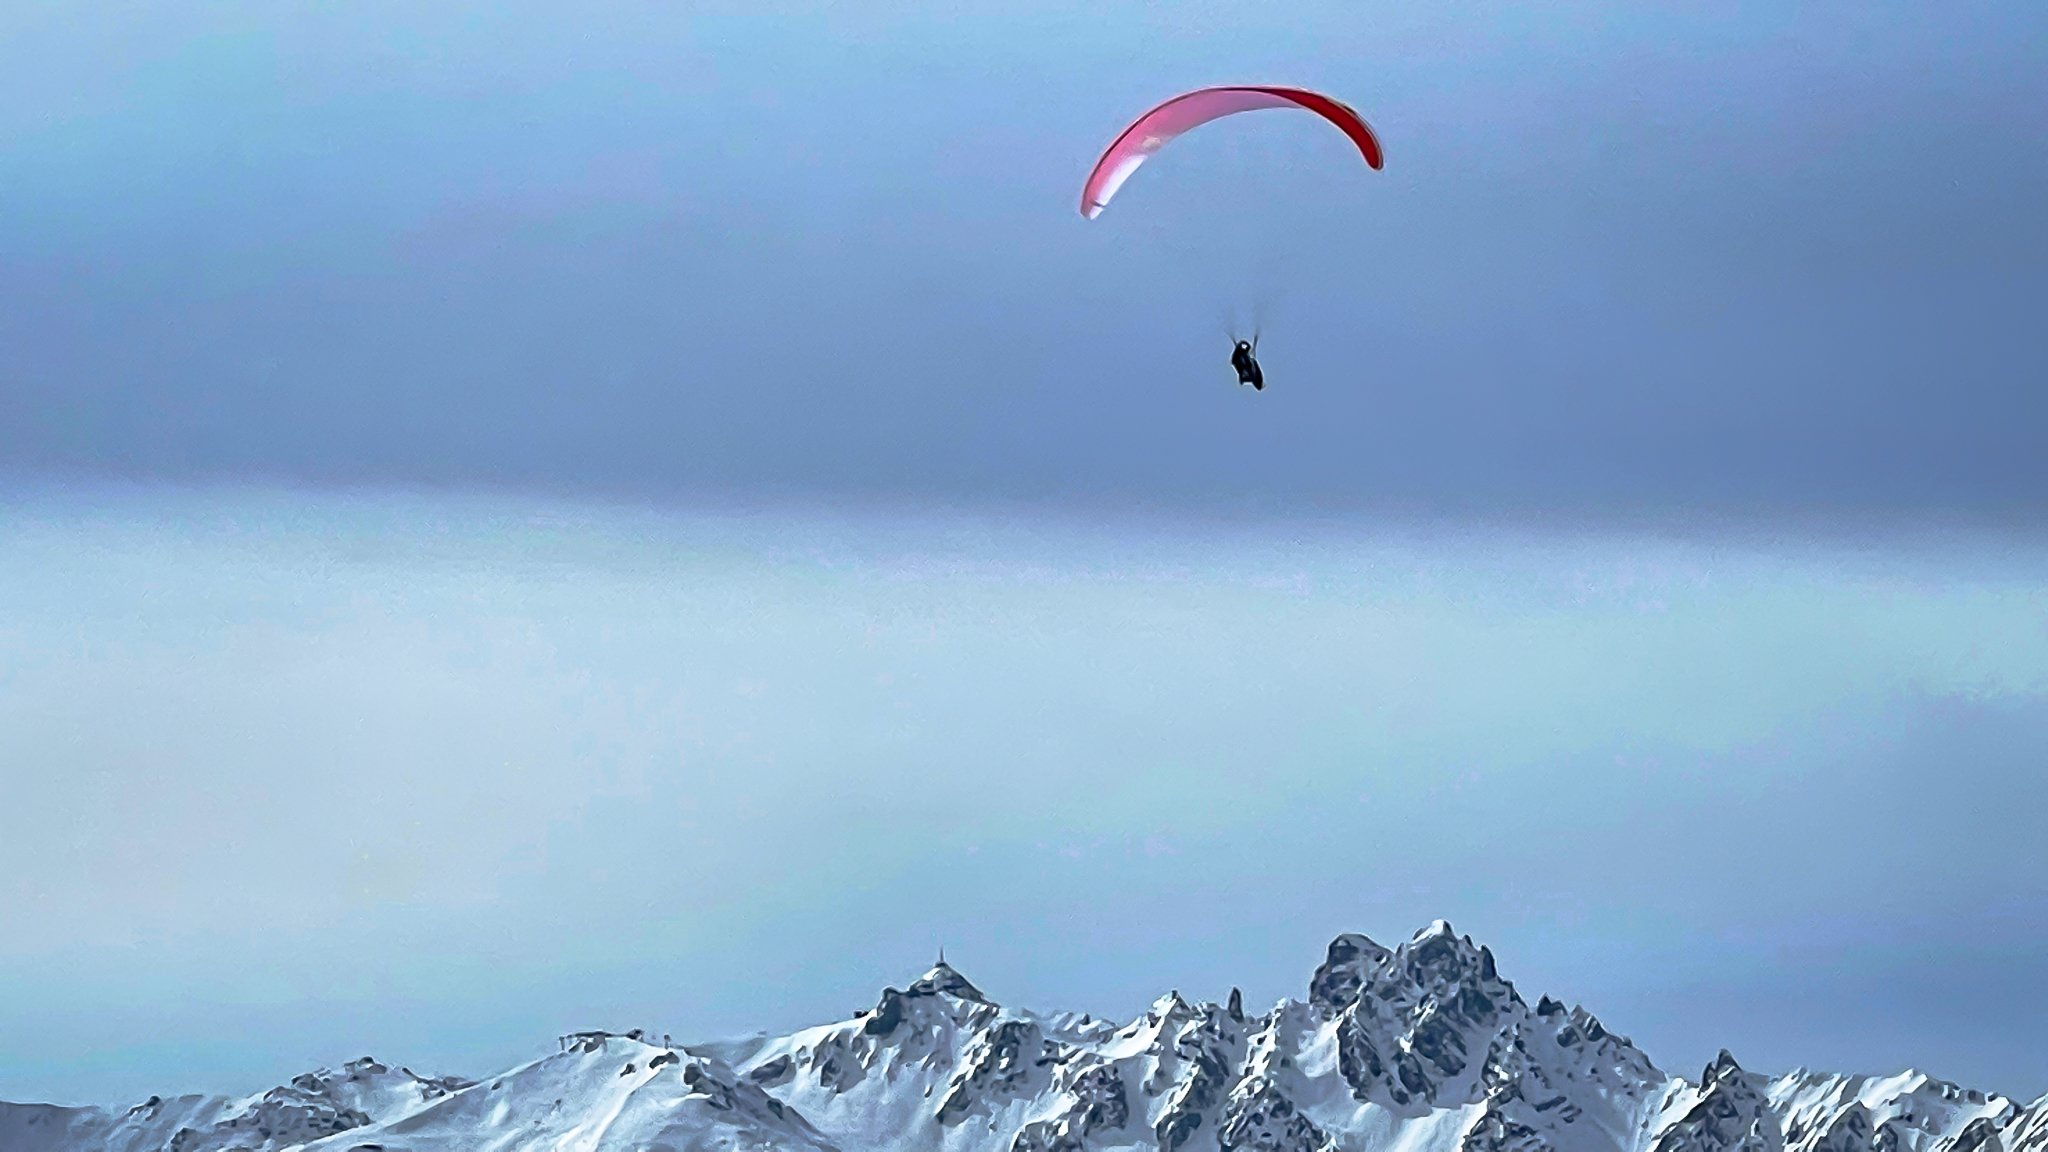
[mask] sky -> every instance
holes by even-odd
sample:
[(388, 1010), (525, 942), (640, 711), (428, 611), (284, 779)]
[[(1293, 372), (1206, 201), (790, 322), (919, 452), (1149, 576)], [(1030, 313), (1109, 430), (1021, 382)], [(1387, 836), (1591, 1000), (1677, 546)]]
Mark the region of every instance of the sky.
[[(63, 4), (9, 5), (0, 28), (0, 341), (8, 350), (0, 455), (15, 472), (579, 489), (628, 498), (703, 492), (1081, 502), (1244, 511), (1539, 508), (1683, 514), (1704, 505), (1877, 516), (1908, 508), (2023, 518), (2041, 509), (2048, 339), (2033, 306), (2048, 290), (2048, 139), (2039, 130), (2048, 11), (2022, 0), (1939, 10), (1902, 3), (1567, 4), (1131, 3), (608, 4), (601, 13), (530, 2), (319, 6), (122, 4), (87, 22)], [(1139, 110), (1193, 84), (1287, 81), (1338, 92), (1376, 125), (1388, 164), (1375, 174), (1314, 118), (1270, 112), (1212, 126), (1153, 160), (1096, 222), (1078, 215), (1079, 186), (1096, 154)], [(1259, 321), (1271, 389), (1255, 399), (1232, 388), (1224, 331)]]
[[(368, 1052), (418, 1069), (483, 1074), (593, 1025), (711, 1036), (841, 1017), (947, 954), (1000, 1001), (1124, 1014), (1159, 994), (1296, 996), (1337, 931), (1396, 941), (1440, 916), (1492, 946), (1522, 989), (1581, 1001), (1670, 1070), (1693, 1074), (1724, 1045), (1752, 1068), (1924, 1069), (2029, 1099), (2048, 1091), (2048, 860), (2028, 819), (2048, 795), (2048, 543), (2042, 537), (2048, 276), (2048, 10), (2037, 4), (1549, 5), (918, 3), (859, 4), (313, 5), (11, 5), (0, 11), (0, 959), (0, 1099), (120, 1103), (171, 1091), (251, 1091)], [(1133, 114), (1178, 89), (1237, 79), (1298, 83), (1339, 94), (1376, 125), (1388, 166), (1371, 173), (1325, 125), (1272, 112), (1207, 127), (1152, 160), (1095, 222), (1075, 211), (1087, 165)], [(1236, 389), (1225, 334), (1257, 325), (1270, 388)]]
[(2030, 1098), (2048, 1089), (2036, 1024), (2048, 1006), (2048, 884), (2035, 825), (2048, 788), (2048, 549), (1989, 538), (1934, 537), (1879, 549), (1496, 530), (1148, 526), (1144, 521), (646, 510), (516, 498), (142, 490), (48, 495), (6, 513), (0, 762), (12, 766), (0, 869), (0, 1097), (112, 1101), (182, 1090), (246, 1091), (358, 1055), (477, 1075), (523, 1060), (569, 1029), (646, 1027), (703, 1039), (840, 1019), (923, 970), (938, 949), (1002, 1002), (1133, 1016), (1156, 995), (1298, 997), (1337, 932), (1398, 941), (1440, 916), (1493, 947), (1521, 989), (1581, 1001), (1670, 1070), (1694, 1074), (1724, 1045), (1755, 1068), (1925, 1069)]

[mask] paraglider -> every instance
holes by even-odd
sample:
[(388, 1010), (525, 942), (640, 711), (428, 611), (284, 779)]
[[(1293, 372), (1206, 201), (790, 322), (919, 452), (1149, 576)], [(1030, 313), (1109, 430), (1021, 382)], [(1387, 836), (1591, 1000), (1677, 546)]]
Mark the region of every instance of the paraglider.
[(1248, 342), (1240, 340), (1236, 344), (1231, 357), (1231, 365), (1237, 372), (1239, 386), (1249, 384), (1257, 391), (1263, 391), (1263, 375), (1262, 370), (1255, 357), (1256, 341)]
[[(1370, 168), (1380, 170), (1384, 161), (1381, 146), (1372, 129), (1353, 108), (1328, 96), (1300, 88), (1269, 86), (1222, 86), (1199, 89), (1172, 98), (1150, 109), (1124, 129), (1098, 158), (1083, 185), (1079, 209), (1085, 218), (1094, 220), (1144, 161), (1177, 137), (1207, 122), (1244, 112), (1268, 109), (1296, 109), (1317, 115), (1344, 133)], [(1235, 339), (1231, 362), (1240, 383), (1262, 392), (1265, 378), (1256, 358), (1256, 337), (1250, 342)]]
[(1354, 109), (1325, 95), (1298, 88), (1267, 86), (1225, 86), (1200, 89), (1172, 98), (1146, 112), (1122, 132), (1101, 155), (1084, 183), (1080, 210), (1086, 218), (1095, 219), (1144, 160), (1177, 137), (1198, 126), (1237, 113), (1266, 109), (1297, 109), (1314, 113), (1344, 132), (1358, 150), (1368, 166), (1378, 171), (1383, 165), (1383, 153), (1375, 133)]

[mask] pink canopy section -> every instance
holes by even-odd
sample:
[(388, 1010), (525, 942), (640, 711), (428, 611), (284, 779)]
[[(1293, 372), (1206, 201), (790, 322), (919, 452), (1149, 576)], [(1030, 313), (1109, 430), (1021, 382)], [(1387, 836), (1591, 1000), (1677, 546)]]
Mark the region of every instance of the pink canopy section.
[(1172, 98), (1147, 112), (1120, 134), (1099, 159), (1083, 187), (1080, 212), (1089, 219), (1095, 218), (1143, 161), (1174, 138), (1202, 124), (1237, 113), (1263, 109), (1292, 108), (1316, 113), (1343, 131), (1357, 147), (1369, 167), (1380, 170), (1384, 158), (1377, 137), (1355, 110), (1329, 97), (1299, 88), (1264, 86), (1220, 86), (1201, 89)]

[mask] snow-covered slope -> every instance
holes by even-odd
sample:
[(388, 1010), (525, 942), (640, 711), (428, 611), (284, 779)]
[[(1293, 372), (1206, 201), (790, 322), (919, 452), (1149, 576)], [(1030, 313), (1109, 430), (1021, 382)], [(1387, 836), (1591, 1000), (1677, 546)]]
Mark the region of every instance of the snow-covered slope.
[(1173, 991), (1126, 1024), (1002, 1007), (944, 961), (851, 1019), (781, 1035), (672, 1048), (640, 1033), (565, 1036), (555, 1051), (485, 1081), (430, 1080), (364, 1060), (248, 1099), (153, 1100), (123, 1113), (0, 1104), (0, 1152), (515, 1152), (695, 1152), (713, 1149), (896, 1152), (1721, 1152), (2048, 1152), (2048, 1098), (2028, 1106), (1910, 1072), (1881, 1079), (1796, 1071), (1775, 1079), (1746, 1071), (1725, 1051), (1694, 1080), (1669, 1074), (1583, 1009), (1540, 997), (1532, 1006), (1498, 971), (1491, 953), (1440, 921), (1391, 949), (1356, 934), (1337, 937), (1309, 980), (1305, 997), (1248, 1014), (1235, 990), (1223, 1004), (1190, 1001)]
[(794, 1111), (716, 1061), (680, 1049), (648, 1044), (634, 1037), (586, 1033), (562, 1050), (393, 1118), (307, 1145), (307, 1152), (510, 1152), (527, 1149), (572, 1150), (579, 1152), (709, 1152), (713, 1150), (770, 1149), (833, 1152), (835, 1148)]
[(167, 1099), (155, 1097), (120, 1112), (0, 1103), (0, 1152), (216, 1152), (293, 1147), (404, 1114), (470, 1086), (466, 1079), (421, 1077), (404, 1068), (392, 1069), (366, 1057), (340, 1068), (304, 1074), (286, 1085), (246, 1098), (185, 1096)]

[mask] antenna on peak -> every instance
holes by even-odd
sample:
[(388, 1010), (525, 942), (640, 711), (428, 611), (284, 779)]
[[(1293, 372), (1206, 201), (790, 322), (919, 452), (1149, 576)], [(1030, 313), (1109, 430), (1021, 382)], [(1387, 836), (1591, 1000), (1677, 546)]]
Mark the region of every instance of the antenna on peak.
[(937, 965), (942, 967), (946, 965), (945, 954), (944, 956), (943, 944), (938, 947), (938, 954)]

